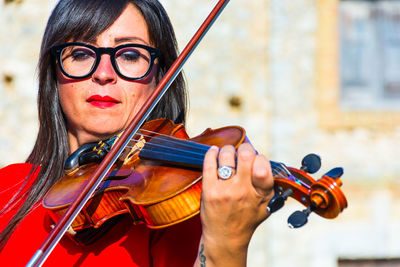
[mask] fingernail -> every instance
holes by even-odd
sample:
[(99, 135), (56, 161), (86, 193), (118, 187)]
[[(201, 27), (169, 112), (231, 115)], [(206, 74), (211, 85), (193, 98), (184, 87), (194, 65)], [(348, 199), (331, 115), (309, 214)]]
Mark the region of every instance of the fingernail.
[(209, 150), (217, 151), (220, 149), (216, 146), (215, 145), (211, 146)]

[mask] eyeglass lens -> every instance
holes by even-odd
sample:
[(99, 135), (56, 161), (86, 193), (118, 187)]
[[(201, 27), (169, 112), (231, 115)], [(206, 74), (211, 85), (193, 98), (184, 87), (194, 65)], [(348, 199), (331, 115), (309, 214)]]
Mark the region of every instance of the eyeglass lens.
[[(115, 52), (115, 62), (120, 73), (125, 76), (131, 78), (138, 78), (147, 73), (151, 63), (151, 55), (146, 49), (138, 47), (124, 47)], [(69, 75), (79, 77), (83, 77), (91, 72), (96, 63), (96, 52), (88, 47), (77, 45), (64, 48), (61, 53), (62, 66)]]

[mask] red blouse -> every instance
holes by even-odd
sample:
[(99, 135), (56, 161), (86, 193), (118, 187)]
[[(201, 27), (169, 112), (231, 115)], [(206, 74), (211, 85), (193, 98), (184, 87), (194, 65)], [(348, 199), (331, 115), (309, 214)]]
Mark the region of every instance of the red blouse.
[[(159, 230), (151, 230), (142, 225), (134, 226), (130, 217), (126, 215), (119, 223), (92, 245), (83, 247), (76, 244), (68, 237), (64, 237), (47, 259), (44, 266), (134, 266), (169, 266), (173, 267), (186, 266), (192, 266), (197, 256), (198, 245), (202, 231), (199, 215), (178, 225)], [(4, 248), (0, 253), (0, 266), (25, 266), (30, 259), (40, 246), (47, 236), (51, 222), (49, 215), (42, 205), (38, 205), (30, 214), (25, 217), (14, 231)], [(0, 170), (0, 208), (4, 207), (20, 188), (31, 169), (32, 165), (23, 163), (10, 165)], [(10, 207), (5, 214), (0, 214), (0, 230), (2, 231), (18, 207)], [(29, 187), (36, 177), (32, 177), (23, 188)], [(22, 196), (22, 191), (18, 196)]]

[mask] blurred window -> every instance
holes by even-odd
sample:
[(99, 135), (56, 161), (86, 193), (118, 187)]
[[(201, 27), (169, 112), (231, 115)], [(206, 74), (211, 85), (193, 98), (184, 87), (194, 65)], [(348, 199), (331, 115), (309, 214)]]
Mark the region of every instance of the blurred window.
[(400, 265), (400, 259), (398, 258), (392, 258), (390, 259), (339, 259), (338, 262), (338, 266), (341, 267), (395, 267)]
[(341, 0), (339, 8), (340, 56), (341, 98), (341, 103), (344, 108), (366, 110), (400, 110), (400, 0)]

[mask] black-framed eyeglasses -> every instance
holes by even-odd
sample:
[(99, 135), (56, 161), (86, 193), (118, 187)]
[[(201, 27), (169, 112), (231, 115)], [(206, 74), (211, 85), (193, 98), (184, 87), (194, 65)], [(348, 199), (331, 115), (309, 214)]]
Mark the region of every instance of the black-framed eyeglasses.
[(106, 54), (110, 55), (111, 62), (115, 71), (121, 78), (132, 81), (144, 79), (150, 73), (156, 58), (160, 56), (160, 51), (159, 49), (140, 44), (123, 44), (113, 48), (109, 47), (96, 47), (87, 43), (77, 42), (70, 42), (51, 47), (51, 52), (56, 58), (62, 72), (66, 76), (73, 79), (82, 79), (90, 77), (96, 70), (101, 60), (101, 55)]

